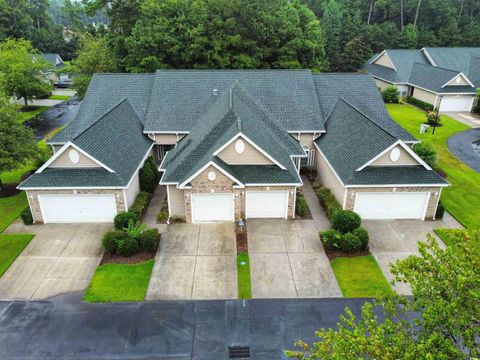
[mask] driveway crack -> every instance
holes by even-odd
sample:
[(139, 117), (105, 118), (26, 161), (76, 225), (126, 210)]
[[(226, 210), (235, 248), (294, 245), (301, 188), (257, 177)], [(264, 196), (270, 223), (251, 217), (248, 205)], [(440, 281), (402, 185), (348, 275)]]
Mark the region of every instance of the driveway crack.
[(292, 274), (292, 279), (294, 286), (297, 299), (298, 297), (298, 292), (294, 274), (290, 259), (290, 253), (289, 253), (285, 239), (284, 228), (283, 224), (281, 224), (280, 227), (282, 234), (284, 244), (286, 252), (289, 265), (291, 274)]

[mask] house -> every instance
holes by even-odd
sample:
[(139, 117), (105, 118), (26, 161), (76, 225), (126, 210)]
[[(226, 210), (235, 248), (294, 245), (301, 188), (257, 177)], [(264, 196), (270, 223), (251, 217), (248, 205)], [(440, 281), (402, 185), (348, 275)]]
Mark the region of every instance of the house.
[(410, 219), (430, 219), (434, 217), (442, 187), (449, 185), (415, 154), (409, 147), (417, 141), (390, 118), (371, 75), (351, 74), (313, 74), (307, 70), (162, 70), (152, 74), (97, 74), (93, 76), (77, 117), (65, 128), (48, 142), (56, 152), (45, 164), (18, 187), (26, 192), (35, 223), (111, 221), (116, 213), (128, 210), (139, 191), (139, 170), (148, 156), (153, 154), (162, 174), (160, 184), (166, 186), (169, 216), (185, 218), (189, 222), (231, 221), (241, 218), (295, 218), (296, 188), (303, 185), (299, 172), (302, 160), (309, 166), (314, 166), (325, 186), (329, 187), (342, 206), (359, 212), (364, 218), (377, 219), (395, 218)]
[(38, 55), (53, 66), (51, 67), (55, 70), (48, 72), (47, 76), (49, 80), (53, 82), (55, 86), (63, 87), (71, 85), (72, 81), (68, 74), (64, 74), (57, 71), (66, 66), (63, 60), (59, 54), (47, 53), (43, 53)]
[(421, 49), (388, 49), (374, 55), (364, 64), (363, 69), (373, 75), (378, 87), (382, 89), (390, 85), (395, 85), (400, 91), (401, 96), (412, 96), (433, 106), (444, 112), (471, 112), (476, 102), (476, 90), (480, 85), (480, 48), (438, 48), (426, 47)]

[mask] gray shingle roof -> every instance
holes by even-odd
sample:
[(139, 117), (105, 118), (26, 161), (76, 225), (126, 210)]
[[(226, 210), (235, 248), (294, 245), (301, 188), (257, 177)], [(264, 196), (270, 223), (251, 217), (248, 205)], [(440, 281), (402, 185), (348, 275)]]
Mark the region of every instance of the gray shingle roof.
[[(52, 65), (58, 68), (60, 68), (64, 66), (65, 65), (59, 54), (49, 53), (45, 53), (47, 54), (40, 54), (38, 55), (44, 59), (44, 60), (48, 62)], [(58, 57), (61, 62), (57, 64), (57, 59)]]
[(238, 174), (244, 178), (248, 177), (249, 181), (256, 183), (268, 177), (261, 172), (263, 167), (250, 167), (251, 173), (246, 175), (246, 166), (234, 166), (228, 165), (212, 154), (240, 132), (245, 135), (287, 169), (283, 170), (275, 165), (281, 171), (290, 175), (277, 175), (268, 167), (263, 168), (266, 172), (277, 178), (288, 179), (292, 182), (300, 182), (290, 155), (304, 155), (304, 151), (298, 142), (275, 122), (260, 105), (255, 102), (239, 84), (234, 84), (231, 89), (226, 89), (219, 95), (210, 109), (197, 123), (189, 135), (182, 139), (178, 146), (169, 152), (162, 166), (165, 170), (162, 182), (167, 183), (171, 182), (180, 183), (184, 182), (209, 162), (213, 161), (225, 170)]
[(363, 113), (395, 137), (407, 141), (416, 141), (412, 136), (395, 122), (391, 118), (384, 105), (383, 100), (371, 75), (355, 74), (319, 74), (313, 75), (314, 82), (323, 113), (323, 117), (327, 118), (340, 97)]
[(150, 105), (145, 124), (145, 131), (190, 131), (201, 116), (205, 114), (216, 100), (213, 89), (217, 89), (220, 94), (228, 90), (236, 81), (251, 94), (253, 98), (272, 114), (281, 126), (288, 131), (301, 130), (322, 130), (324, 122), (315, 92), (311, 72), (307, 70), (166, 70), (161, 70), (156, 73), (150, 99)]
[[(419, 165), (418, 167), (392, 167), (388, 169), (381, 168), (375, 169), (368, 167), (359, 172), (355, 171), (395, 143), (397, 139), (342, 99), (339, 99), (326, 122), (327, 133), (316, 140), (316, 143), (345, 185), (371, 185), (404, 184), (431, 183), (433, 177), (437, 183), (446, 183), (432, 170), (427, 170)], [(387, 174), (390, 169), (393, 174), (399, 175), (398, 180), (393, 176)], [(401, 175), (404, 170), (406, 175)], [(417, 169), (412, 172), (412, 168)]]
[[(104, 169), (46, 169), (41, 173), (35, 173), (19, 186), (22, 188), (28, 188), (42, 186), (48, 187), (57, 186), (74, 186), (69, 184), (78, 184), (78, 186), (126, 186), (152, 145), (152, 141), (142, 133), (143, 126), (129, 101), (125, 99), (116, 105), (107, 113), (78, 135), (71, 141), (73, 143), (106, 166), (115, 172), (111, 173)], [(70, 171), (78, 177), (77, 179), (70, 175)]]
[(458, 75), (460, 73), (454, 70), (450, 70), (438, 67), (434, 67), (430, 65), (415, 63), (412, 68), (412, 71), (410, 76), (409, 83), (439, 93), (456, 93), (460, 92), (465, 93), (475, 93), (475, 88), (470, 86), (449, 86), (441, 87)]
[[(426, 47), (425, 49), (438, 67), (454, 70), (458, 72), (462, 72), (470, 78), (470, 76), (475, 77), (479, 75), (472, 66), (472, 58), (480, 58), (480, 47), (474, 48), (476, 47)], [(480, 83), (475, 85), (480, 86)]]

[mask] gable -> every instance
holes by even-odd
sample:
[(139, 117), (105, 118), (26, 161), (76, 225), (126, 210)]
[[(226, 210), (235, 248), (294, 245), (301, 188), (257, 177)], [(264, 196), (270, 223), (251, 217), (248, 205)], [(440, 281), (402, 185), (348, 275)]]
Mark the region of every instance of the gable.
[[(269, 159), (263, 154), (248, 142), (242, 139), (237, 139), (231, 143), (219, 153), (217, 155), (221, 160), (230, 165), (271, 165), (275, 163)], [(243, 151), (239, 152), (242, 146), (241, 143), (243, 143)], [(237, 146), (239, 151), (237, 151), (236, 146)]]
[(395, 67), (392, 61), (388, 55), (387, 52), (383, 52), (379, 57), (372, 62), (372, 63), (386, 67), (390, 68), (395, 70)]
[[(207, 167), (192, 179), (191, 179), (190, 183), (192, 187), (195, 191), (204, 192), (208, 192), (213, 189), (218, 191), (219, 190), (228, 190), (232, 189), (232, 186), (237, 185), (234, 181), (219, 170), (219, 169), (212, 165), (210, 165)], [(209, 180), (209, 173), (215, 174), (214, 180)]]
[[(369, 166), (412, 166), (421, 165), (416, 159), (401, 146), (398, 145), (383, 154), (370, 164)], [(391, 158), (392, 151), (400, 153), (398, 160), (394, 161)]]
[(471, 86), (471, 83), (461, 74), (459, 74), (456, 76), (444, 85), (445, 86)]
[[(62, 153), (58, 155), (58, 157), (53, 160), (47, 167), (52, 168), (88, 168), (101, 167), (101, 166), (71, 146), (68, 146)], [(78, 154), (78, 162), (73, 161)]]

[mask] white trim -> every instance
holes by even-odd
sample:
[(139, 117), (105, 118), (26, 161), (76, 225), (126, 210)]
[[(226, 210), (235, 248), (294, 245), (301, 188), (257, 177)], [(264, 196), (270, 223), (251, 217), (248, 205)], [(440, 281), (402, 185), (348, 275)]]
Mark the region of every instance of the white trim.
[[(370, 63), (371, 64), (375, 63), (381, 56), (385, 55), (388, 59), (393, 67), (394, 71), (398, 72), (397, 71), (397, 70), (394, 64), (394, 63), (390, 57), (387, 52), (387, 50), (383, 50), (378, 56), (373, 59)], [(385, 67), (389, 67), (387, 66), (381, 65), (377, 64), (377, 65)]]
[(286, 170), (286, 168), (255, 143), (244, 134), (241, 132), (239, 132), (228, 141), (222, 146), (213, 153), (214, 156), (216, 156), (227, 147), (237, 139), (241, 137), (245, 140), (258, 151), (261, 153), (274, 163), (283, 170)]
[(122, 189), (124, 200), (125, 207), (125, 211), (128, 211), (128, 204), (126, 194), (126, 189)]
[(314, 143), (315, 147), (317, 148), (318, 152), (323, 158), (332, 171), (335, 175), (343, 187), (346, 187), (344, 183), (341, 179), (340, 177), (335, 170), (326, 157), (315, 142)]
[(421, 49), (421, 50), (427, 58), (430, 63), (435, 67), (437, 67), (437, 66), (433, 59), (428, 52), (425, 47)]
[[(171, 216), (171, 209), (170, 196), (169, 185), (166, 186), (167, 190), (167, 198), (168, 210), (169, 220)], [(185, 196), (184, 194), (183, 196)]]
[(207, 168), (211, 165), (218, 169), (221, 172), (226, 176), (235, 182), (241, 187), (243, 188), (244, 186), (245, 185), (231, 175), (226, 171), (212, 161), (210, 161), (206, 164), (200, 169), (186, 180), (184, 182), (177, 186), (179, 189), (183, 189), (185, 185), (189, 183), (190, 181), (196, 177)]
[(434, 221), (436, 218), (435, 216), (438, 209), (438, 206), (440, 201), (441, 193), (443, 189), (444, 188), (440, 188), (440, 191), (438, 192), (437, 201), (435, 208), (435, 210), (432, 217)]
[(104, 168), (111, 173), (115, 173), (115, 171), (114, 171), (104, 164), (89, 154), (73, 143), (69, 141), (69, 142), (65, 143), (56, 153), (52, 155), (52, 157), (39, 168), (35, 173), (40, 173), (46, 168), (64, 152), (65, 152), (67, 148), (71, 146), (72, 147), (83, 154), (85, 156), (99, 165)]
[(370, 188), (383, 187), (387, 188), (394, 187), (400, 188), (405, 187), (446, 187), (451, 185), (449, 184), (430, 184), (424, 183), (422, 184), (383, 184), (363, 185), (345, 185), (346, 188)]
[(160, 171), (165, 171), (165, 169), (162, 169), (162, 166), (168, 154), (168, 151), (167, 153), (163, 158), (157, 170)]
[(110, 187), (106, 186), (102, 187), (89, 186), (89, 187), (76, 186), (74, 187), (26, 187), (28, 188), (22, 187), (17, 187), (17, 189), (22, 190), (28, 191), (33, 190), (49, 190), (53, 191), (62, 190), (96, 190), (109, 189), (120, 190), (125, 189), (128, 187), (126, 186), (114, 186)]
[(428, 195), (427, 195), (425, 203), (424, 208), (422, 219), (422, 221), (424, 221), (426, 217), (426, 213), (428, 208), (428, 204), (430, 200), (431, 194), (431, 192), (427, 192)]
[[(296, 198), (297, 188), (294, 188), (294, 193), (293, 197), (294, 195), (293, 204), (293, 210), (292, 219), (295, 219), (296, 207)], [(287, 196), (287, 219), (288, 217), (288, 202), (289, 198)]]
[(185, 135), (191, 133), (187, 131), (143, 131), (144, 134), (181, 134)]
[(137, 173), (144, 164), (146, 160), (150, 154), (150, 153), (152, 149), (155, 144), (156, 143), (152, 143), (152, 144), (146, 153), (146, 154), (135, 171), (127, 184), (126, 188), (128, 188)]
[(286, 186), (303, 186), (303, 182), (299, 183), (249, 183), (251, 184), (247, 183), (246, 182), (245, 187), (249, 186), (254, 187), (259, 187), (263, 186), (267, 187)]
[(287, 131), (287, 133), (292, 134), (300, 134), (307, 133), (305, 134), (316, 133), (326, 133), (326, 130), (320, 130), (316, 129), (318, 130), (303, 130)]
[(376, 160), (389, 151), (397, 146), (400, 146), (420, 164), (426, 168), (428, 170), (432, 170), (430, 166), (423, 161), (414, 151), (400, 140), (398, 140), (390, 146), (373, 158), (356, 170), (356, 171), (360, 171), (371, 164)]
[(346, 188), (344, 188), (344, 196), (342, 210), (345, 210), (347, 201), (348, 189)]
[[(461, 72), (459, 73), (442, 86), (443, 89), (446, 86), (455, 79), (460, 76), (464, 78), (463, 79), (472, 87), (475, 87), (471, 82), (466, 76), (463, 72)], [(456, 84), (454, 85), (448, 85), (451, 86), (466, 86), (462, 84), (460, 85)]]

